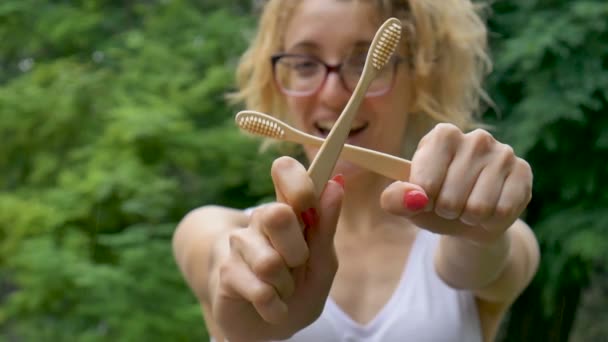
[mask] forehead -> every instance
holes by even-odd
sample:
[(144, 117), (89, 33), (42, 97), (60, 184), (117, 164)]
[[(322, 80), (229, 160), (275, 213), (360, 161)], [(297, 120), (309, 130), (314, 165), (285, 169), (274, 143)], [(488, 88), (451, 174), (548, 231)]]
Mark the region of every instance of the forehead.
[(302, 0), (294, 10), (286, 26), (283, 45), (286, 50), (302, 48), (317, 50), (321, 52), (343, 51), (357, 44), (368, 43), (373, 39), (379, 24), (378, 14), (371, 1), (337, 0)]

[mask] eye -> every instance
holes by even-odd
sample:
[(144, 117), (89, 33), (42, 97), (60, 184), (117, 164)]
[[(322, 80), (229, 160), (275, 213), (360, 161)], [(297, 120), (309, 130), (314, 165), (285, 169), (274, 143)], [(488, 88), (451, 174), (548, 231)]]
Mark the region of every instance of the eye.
[(319, 63), (311, 59), (299, 58), (291, 62), (290, 67), (296, 72), (298, 76), (303, 77), (313, 76), (318, 72), (319, 68)]
[(349, 57), (349, 58), (345, 60), (344, 65), (345, 71), (346, 71), (352, 74), (359, 75), (361, 74), (364, 68), (366, 57), (366, 53), (362, 53), (354, 55), (353, 55)]

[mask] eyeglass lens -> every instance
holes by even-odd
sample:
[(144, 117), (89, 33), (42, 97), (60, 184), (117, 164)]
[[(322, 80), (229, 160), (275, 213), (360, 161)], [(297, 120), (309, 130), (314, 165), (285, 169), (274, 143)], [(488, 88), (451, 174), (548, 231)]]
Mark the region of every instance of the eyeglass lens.
[[(310, 56), (298, 55), (283, 55), (277, 61), (275, 65), (275, 77), (279, 86), (285, 91), (292, 95), (299, 96), (310, 95), (319, 89), (327, 76), (328, 69), (322, 62)], [(345, 60), (340, 68), (340, 76), (344, 85), (350, 92), (354, 91), (361, 76), (365, 61), (365, 55), (361, 55), (351, 57)], [(388, 90), (391, 86), (394, 68), (394, 62), (386, 65), (369, 86), (367, 93), (368, 96), (384, 92)]]

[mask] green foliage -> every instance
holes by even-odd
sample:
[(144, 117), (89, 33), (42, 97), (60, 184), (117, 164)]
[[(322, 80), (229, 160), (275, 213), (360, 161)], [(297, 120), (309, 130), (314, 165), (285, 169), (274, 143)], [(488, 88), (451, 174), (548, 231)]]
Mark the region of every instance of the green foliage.
[[(171, 227), (132, 227), (123, 233), (100, 238), (102, 247), (114, 251), (120, 263), (108, 264), (93, 262), (89, 256), (91, 245), (87, 236), (71, 233), (58, 243), (47, 235), (30, 239), (22, 245), (22, 249), (9, 263), (16, 272), (12, 274), (16, 282), (22, 289), (13, 294), (3, 315), (13, 319), (8, 321), (12, 334), (27, 340), (61, 341), (70, 340), (96, 341), (117, 340), (189, 340), (203, 338), (205, 333), (198, 308), (192, 305), (192, 299), (185, 295), (180, 279), (176, 277), (166, 234), (155, 237), (152, 232), (161, 228), (167, 233)], [(199, 322), (195, 329), (184, 330), (183, 325), (189, 323)]]
[(252, 23), (250, 17), (243, 17), (244, 1), (234, 1), (230, 10), (186, 0), (137, 2), (99, 1), (91, 0), (82, 2), (4, 0), (0, 5), (0, 41), (4, 42), (0, 57), (0, 270), (0, 328), (3, 335), (19, 340), (45, 341), (168, 340), (202, 340), (206, 335), (199, 306), (179, 274), (173, 260), (170, 238), (178, 221), (190, 209), (212, 202), (241, 208), (254, 204), (271, 189), (267, 175), (271, 154), (258, 154), (257, 142), (241, 135), (232, 122), (235, 109), (227, 105), (224, 96), (233, 86), (235, 64), (246, 43), (246, 35)]
[[(602, 0), (568, 1), (547, 0), (531, 1), (496, 2), (491, 28), (495, 35), (493, 50), (496, 67), (490, 83), (491, 93), (501, 111), (495, 117), (498, 136), (514, 146), (519, 154), (529, 161), (535, 174), (533, 198), (526, 217), (538, 236), (542, 249), (541, 268), (533, 286), (541, 301), (524, 303), (529, 307), (542, 306), (545, 320), (561, 319), (557, 312), (567, 296), (573, 298), (588, 285), (594, 271), (605, 268), (608, 246), (608, 197), (606, 193), (608, 172), (608, 118), (605, 114), (608, 102), (608, 3)], [(567, 327), (564, 332), (567, 339)]]

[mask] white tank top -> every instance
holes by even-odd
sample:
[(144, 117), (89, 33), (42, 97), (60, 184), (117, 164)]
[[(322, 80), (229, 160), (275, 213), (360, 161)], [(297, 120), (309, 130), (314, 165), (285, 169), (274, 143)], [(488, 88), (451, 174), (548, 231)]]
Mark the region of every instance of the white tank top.
[(421, 229), (417, 235), (398, 285), (392, 296), (372, 321), (364, 325), (359, 324), (352, 319), (329, 297), (320, 318), (283, 342), (399, 342), (403, 341), (422, 342), (482, 342), (480, 323), (474, 296), (470, 291), (455, 290), (447, 286), (436, 274), (433, 261), (434, 255), (440, 236)]
[(425, 342), (482, 342), (480, 325), (475, 300), (471, 292), (455, 290), (447, 286), (436, 274), (433, 261), (434, 253), (440, 236), (421, 229), (417, 235), (400, 281), (393, 295), (372, 321), (362, 326), (353, 320), (329, 297), (320, 317), (313, 323), (285, 341), (294, 342), (397, 342), (402, 341)]

